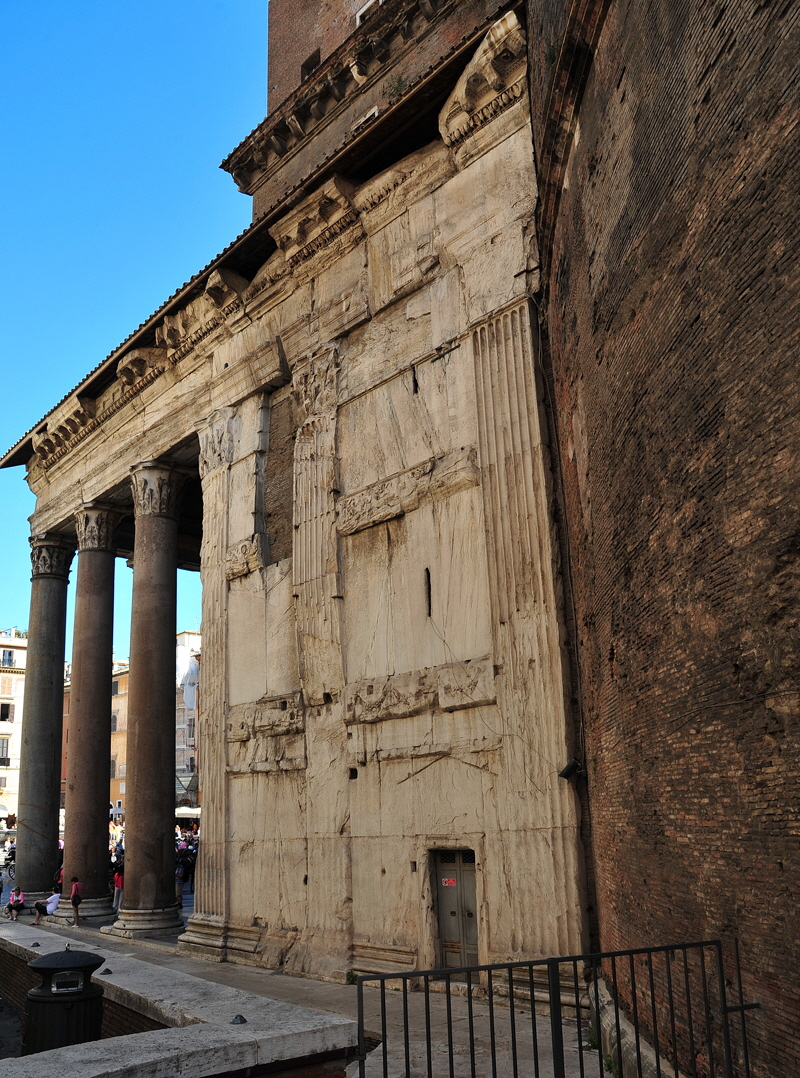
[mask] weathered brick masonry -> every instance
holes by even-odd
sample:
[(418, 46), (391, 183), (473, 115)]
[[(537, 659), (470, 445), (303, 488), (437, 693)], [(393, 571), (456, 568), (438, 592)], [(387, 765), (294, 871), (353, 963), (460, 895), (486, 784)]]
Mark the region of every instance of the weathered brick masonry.
[(273, 3), (269, 5), (269, 38), (268, 103), (270, 111), (281, 103), (300, 82), (302, 66), (318, 48), (321, 62), (352, 33), (356, 25), (355, 13), (363, 4), (345, 0), (294, 0), (290, 5)]
[[(800, 8), (790, 3), (623, 2), (609, 4), (532, 2), (528, 5), (537, 163), (542, 181), (545, 361), (552, 375), (575, 615), (601, 945), (612, 948), (722, 935), (741, 939), (746, 998), (763, 1004), (751, 1022), (754, 1075), (798, 1074), (798, 788), (800, 545), (798, 333), (798, 63)], [(553, 121), (558, 106), (567, 122), (558, 131)]]

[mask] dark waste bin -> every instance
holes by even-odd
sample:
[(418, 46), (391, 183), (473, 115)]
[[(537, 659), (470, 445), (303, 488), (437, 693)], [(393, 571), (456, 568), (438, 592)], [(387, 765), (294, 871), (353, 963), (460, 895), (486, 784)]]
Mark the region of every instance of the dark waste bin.
[(92, 975), (106, 960), (102, 957), (86, 951), (71, 951), (68, 944), (65, 950), (41, 955), (27, 964), (42, 977), (42, 984), (27, 993), (22, 1053), (25, 1055), (99, 1039), (101, 1035), (103, 988), (92, 981)]

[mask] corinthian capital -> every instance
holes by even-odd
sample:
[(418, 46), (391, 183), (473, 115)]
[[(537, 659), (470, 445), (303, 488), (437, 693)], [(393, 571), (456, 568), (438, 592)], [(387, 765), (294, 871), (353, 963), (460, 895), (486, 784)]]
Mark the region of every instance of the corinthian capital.
[(167, 463), (155, 461), (142, 463), (131, 468), (131, 477), (135, 517), (160, 516), (177, 518), (180, 494), (186, 479), (185, 472)]
[(118, 512), (107, 506), (95, 503), (86, 503), (75, 513), (75, 520), (79, 551), (95, 550), (104, 551), (114, 551), (116, 530), (120, 517)]
[(67, 579), (75, 548), (74, 542), (66, 536), (52, 533), (33, 534), (29, 540), (31, 545), (32, 577), (50, 576)]

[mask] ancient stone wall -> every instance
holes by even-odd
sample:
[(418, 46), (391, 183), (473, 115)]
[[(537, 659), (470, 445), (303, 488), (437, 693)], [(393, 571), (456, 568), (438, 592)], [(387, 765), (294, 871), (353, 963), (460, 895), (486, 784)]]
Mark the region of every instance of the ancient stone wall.
[[(754, 1074), (788, 1074), (800, 1071), (796, 1031), (798, 938), (794, 917), (800, 886), (797, 855), (800, 694), (798, 675), (798, 454), (797, 313), (798, 55), (800, 14), (794, 4), (645, 3), (629, 0), (610, 5), (579, 105), (556, 215), (539, 223), (553, 238), (542, 324), (549, 340), (575, 606), (602, 947), (613, 948), (723, 935), (741, 939), (746, 998), (763, 1004), (752, 1017)], [(554, 67), (547, 28), (567, 19), (566, 4), (529, 4), (534, 97), (546, 102), (547, 86), (568, 76)], [(547, 118), (536, 118), (538, 167), (552, 174), (556, 144)]]

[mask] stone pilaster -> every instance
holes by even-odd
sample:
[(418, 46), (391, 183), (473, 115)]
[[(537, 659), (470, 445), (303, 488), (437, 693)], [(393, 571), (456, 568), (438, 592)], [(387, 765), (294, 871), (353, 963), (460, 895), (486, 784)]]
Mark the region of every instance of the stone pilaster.
[[(549, 495), (549, 462), (540, 424), (530, 317), (526, 299), (476, 328), (472, 335), (479, 422), (479, 449), (490, 580), (494, 661), (501, 671), (495, 680), (505, 736), (505, 789), (498, 803), (515, 808), (499, 825), (508, 836), (506, 854), (513, 863), (525, 859), (540, 866), (534, 890), (525, 892), (524, 902), (515, 895), (506, 911), (498, 911), (495, 931), (518, 932), (530, 952), (544, 954), (577, 953), (584, 948), (581, 847), (578, 832), (578, 806), (573, 790), (556, 775), (566, 757), (568, 708), (560, 621), (559, 566), (551, 535)], [(523, 789), (528, 791), (523, 811), (518, 796)]]
[(296, 372), (293, 382), (293, 394), (300, 422), (295, 443), (294, 464), (294, 529), (293, 576), (303, 694), (306, 705), (321, 704), (339, 697), (344, 681), (341, 655), (339, 598), (342, 594), (337, 553), (336, 517), (333, 490), (336, 486), (336, 443), (338, 356), (332, 351), (313, 357), (301, 371)]
[[(111, 918), (111, 906), (108, 887), (108, 807), (109, 793), (111, 692), (112, 686), (115, 535), (120, 513), (109, 507), (98, 504), (85, 504), (74, 514), (78, 542), (78, 565), (73, 645), (65, 812), (64, 894), (68, 891), (67, 882), (75, 876), (82, 882), (85, 902), (81, 910), (81, 917)], [(70, 917), (72, 911), (67, 901), (63, 899), (59, 914)]]
[(236, 444), (236, 411), (230, 407), (216, 411), (198, 430), (200, 441), (200, 470), (203, 492), (203, 538), (201, 554), (203, 655), (200, 671), (198, 738), (201, 746), (204, 802), (215, 807), (202, 821), (202, 837), (196, 870), (194, 912), (178, 945), (178, 952), (222, 959), (225, 953), (228, 910), (226, 847), (227, 825), (226, 725), (222, 718), (226, 715), (227, 607), (228, 581), (226, 575), (226, 558), (228, 543), (228, 485)]
[(23, 718), (17, 833), (17, 880), (26, 894), (32, 898), (50, 891), (58, 864), (58, 843), (67, 587), (70, 567), (74, 552), (74, 541), (66, 536), (50, 533), (31, 536), (32, 581)]
[(136, 529), (135, 534), (128, 712), (126, 826), (126, 880), (124, 906), (116, 922), (105, 930), (124, 936), (170, 934), (184, 927), (174, 893), (175, 665), (177, 540), (179, 499), (186, 474), (166, 462), (142, 462), (131, 470)]

